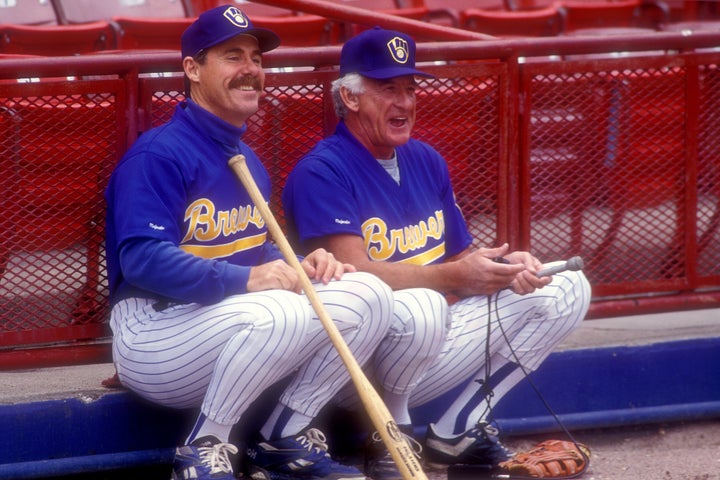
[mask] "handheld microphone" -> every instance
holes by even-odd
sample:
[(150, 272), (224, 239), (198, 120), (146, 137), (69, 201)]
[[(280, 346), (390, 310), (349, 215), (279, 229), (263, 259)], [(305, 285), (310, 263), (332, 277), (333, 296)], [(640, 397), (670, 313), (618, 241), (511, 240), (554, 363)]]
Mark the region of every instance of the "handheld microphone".
[(576, 271), (580, 270), (584, 267), (584, 263), (581, 257), (575, 256), (567, 260), (567, 261), (551, 267), (546, 268), (537, 272), (536, 275), (538, 277), (548, 276), (568, 270), (571, 271)]

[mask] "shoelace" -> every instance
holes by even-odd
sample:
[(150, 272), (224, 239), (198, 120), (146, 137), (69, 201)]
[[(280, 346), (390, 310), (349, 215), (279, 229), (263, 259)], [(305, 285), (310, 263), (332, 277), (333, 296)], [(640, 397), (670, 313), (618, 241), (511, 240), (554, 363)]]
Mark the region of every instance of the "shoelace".
[[(422, 451), (422, 445), (412, 437), (406, 434), (401, 432), (401, 433), (408, 445), (411, 449), (416, 457), (420, 458)], [(372, 438), (373, 442), (383, 442), (382, 438), (378, 432), (374, 431), (371, 438)]]
[(314, 448), (319, 453), (330, 455), (327, 453), (328, 447), (327, 440), (323, 432), (315, 428), (311, 428), (306, 431), (304, 435), (298, 437), (297, 440), (311, 452)]
[(232, 473), (232, 467), (229, 454), (236, 454), (238, 451), (237, 447), (228, 443), (219, 443), (209, 447), (202, 447), (198, 448), (198, 454), (203, 463), (210, 464), (210, 474), (221, 473)]

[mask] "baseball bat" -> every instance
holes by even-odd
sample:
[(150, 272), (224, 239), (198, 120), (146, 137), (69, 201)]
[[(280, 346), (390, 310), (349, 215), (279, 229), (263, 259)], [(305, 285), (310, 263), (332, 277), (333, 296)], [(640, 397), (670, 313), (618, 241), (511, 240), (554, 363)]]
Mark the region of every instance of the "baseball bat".
[(543, 269), (537, 272), (536, 275), (538, 277), (548, 276), (568, 270), (572, 271), (576, 271), (580, 270), (584, 267), (584, 263), (581, 257), (575, 256), (564, 262), (554, 266)]
[(309, 299), (332, 343), (344, 363), (355, 386), (366, 411), (405, 480), (427, 480), (414, 451), (400, 431), (383, 401), (366, 376), (344, 340), (336, 325), (332, 320), (279, 225), (262, 195), (247, 166), (244, 156), (240, 154), (231, 158), (228, 163), (247, 191), (263, 219), (271, 235), (286, 260), (298, 273), (303, 290)]

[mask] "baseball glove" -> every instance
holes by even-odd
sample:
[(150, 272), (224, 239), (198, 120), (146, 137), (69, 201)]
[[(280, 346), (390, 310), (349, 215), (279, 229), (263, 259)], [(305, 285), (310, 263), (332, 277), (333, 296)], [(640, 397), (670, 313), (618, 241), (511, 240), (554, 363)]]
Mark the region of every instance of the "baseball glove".
[(516, 454), (510, 459), (499, 464), (500, 468), (511, 475), (538, 478), (575, 478), (581, 475), (587, 468), (590, 456), (590, 451), (588, 447), (582, 444), (558, 440), (548, 440), (540, 443), (528, 451)]

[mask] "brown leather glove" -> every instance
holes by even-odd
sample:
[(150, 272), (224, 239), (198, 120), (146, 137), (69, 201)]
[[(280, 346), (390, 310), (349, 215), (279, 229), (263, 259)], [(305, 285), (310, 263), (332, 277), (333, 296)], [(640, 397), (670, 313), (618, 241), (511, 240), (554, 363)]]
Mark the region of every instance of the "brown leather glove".
[(512, 475), (540, 478), (572, 478), (580, 476), (588, 467), (590, 455), (590, 451), (588, 447), (582, 444), (558, 440), (548, 440), (540, 443), (529, 450), (517, 454), (510, 459), (499, 464), (500, 468)]

